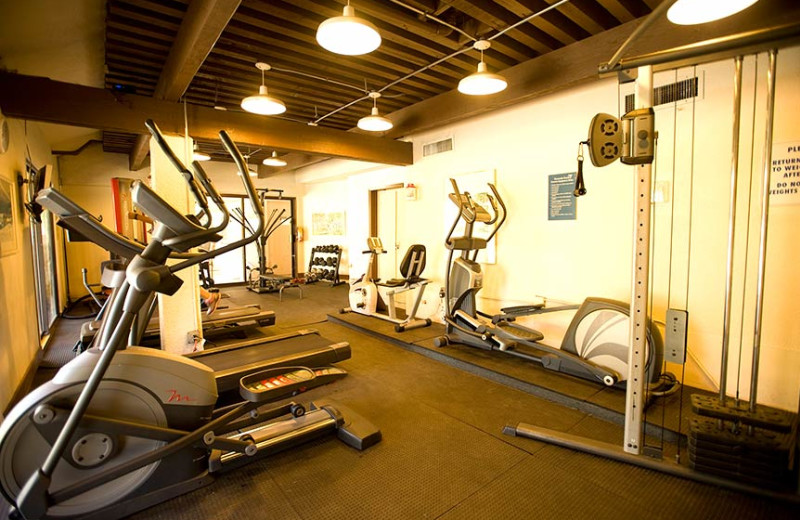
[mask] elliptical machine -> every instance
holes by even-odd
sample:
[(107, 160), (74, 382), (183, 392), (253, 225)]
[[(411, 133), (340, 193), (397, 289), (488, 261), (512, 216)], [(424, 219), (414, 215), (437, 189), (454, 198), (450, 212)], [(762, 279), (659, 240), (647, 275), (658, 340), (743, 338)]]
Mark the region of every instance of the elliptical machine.
[[(98, 344), (62, 367), (52, 380), (35, 389), (11, 410), (0, 427), (0, 491), (23, 518), (98, 519), (120, 518), (210, 483), (213, 475), (330, 432), (358, 450), (379, 442), (381, 432), (334, 405), (291, 403), (267, 405), (343, 377), (346, 372), (335, 368), (276, 367), (247, 375), (238, 382), (243, 402), (216, 409), (217, 389), (213, 370), (189, 358), (148, 348), (125, 345), (138, 312), (154, 292), (175, 294), (182, 282), (175, 272), (242, 246), (255, 239), (251, 236), (207, 253), (193, 254), (186, 251), (208, 241), (218, 240), (229, 219), (223, 200), (196, 161), (193, 176), (172, 153), (170, 159), (181, 170), (201, 211), (196, 215), (183, 216), (145, 185), (138, 181), (131, 192), (134, 202), (157, 221), (150, 243), (127, 264), (125, 279), (107, 312), (105, 324), (97, 336)], [(258, 215), (258, 200), (241, 154), (225, 131), (220, 131), (221, 141), (238, 166), (250, 202)], [(221, 223), (214, 227), (208, 205), (209, 197), (224, 215)], [(154, 123), (148, 120), (147, 127), (162, 147), (166, 144)], [(58, 205), (44, 190), (37, 200), (44, 205)], [(183, 256), (181, 262), (165, 265), (172, 253)], [(263, 231), (264, 221), (260, 216), (257, 231)]]
[[(622, 302), (599, 298), (588, 298), (579, 306), (563, 306), (547, 308), (544, 303), (502, 308), (500, 314), (490, 315), (477, 309), (476, 297), (484, 282), (480, 264), (476, 262), (477, 255), (496, 234), (506, 220), (506, 207), (495, 186), (489, 182), (491, 193), (486, 195), (491, 211), (478, 204), (468, 192), (461, 193), (455, 180), (451, 179), (453, 191), (448, 197), (460, 209), (444, 243), (449, 251), (445, 286), (445, 309), (446, 335), (438, 337), (433, 341), (437, 347), (458, 343), (488, 350), (494, 350), (539, 363), (546, 368), (580, 377), (609, 386), (623, 386), (627, 375), (629, 320), (628, 306)], [(549, 346), (540, 342), (544, 337), (541, 332), (515, 323), (517, 317), (578, 308), (568, 328), (560, 348)], [(646, 375), (652, 390), (651, 395), (664, 395), (678, 388), (673, 375), (660, 373), (663, 357), (663, 340), (657, 327), (651, 322), (648, 330)], [(475, 223), (493, 227), (486, 239), (473, 237)], [(452, 236), (461, 219), (465, 224), (464, 235), (459, 237)], [(457, 250), (461, 256), (453, 258)]]
[[(342, 309), (341, 313), (354, 312), (378, 318), (395, 323), (395, 331), (397, 332), (429, 326), (431, 322), (430, 318), (422, 319), (416, 317), (428, 280), (420, 277), (426, 265), (426, 250), (424, 245), (416, 244), (409, 247), (400, 265), (401, 278), (392, 279), (382, 282), (372, 279), (370, 275), (377, 260), (377, 255), (386, 253), (379, 237), (371, 237), (367, 239), (368, 249), (362, 252), (370, 255), (366, 273), (350, 285), (349, 297), (350, 308)], [(395, 295), (412, 290), (417, 290), (412, 306), (405, 319), (398, 317)]]

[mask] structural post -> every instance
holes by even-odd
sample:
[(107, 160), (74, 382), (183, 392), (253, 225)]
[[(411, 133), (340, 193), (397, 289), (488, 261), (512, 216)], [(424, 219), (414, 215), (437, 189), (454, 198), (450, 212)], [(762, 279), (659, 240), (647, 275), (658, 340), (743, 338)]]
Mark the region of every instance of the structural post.
[(776, 72), (777, 50), (773, 49), (769, 53), (769, 64), (767, 80), (767, 102), (766, 113), (767, 117), (763, 155), (763, 170), (761, 200), (761, 216), (756, 305), (753, 352), (751, 378), (751, 387), (749, 408), (751, 412), (755, 411), (757, 400), (758, 377), (762, 328), (764, 290), (766, 259), (769, 210), (769, 198), (772, 163), (772, 151)]
[[(158, 294), (158, 308), (161, 331), (161, 348), (166, 351), (179, 354), (190, 352), (194, 346), (189, 335), (191, 331), (202, 331), (199, 302), (200, 298), (197, 266), (193, 266), (176, 273), (184, 282), (181, 288), (172, 296)], [(194, 213), (193, 201), (189, 194), (186, 182), (169, 160), (155, 141), (151, 137), (150, 144), (150, 162), (151, 187), (165, 200), (183, 214)], [(165, 136), (167, 142), (180, 158), (186, 148), (185, 139), (181, 137)], [(187, 149), (192, 150), (191, 139)]]
[(733, 274), (735, 246), (735, 230), (739, 152), (740, 114), (741, 110), (742, 56), (737, 56), (734, 61), (735, 68), (734, 75), (734, 98), (732, 148), (731, 167), (728, 240), (724, 314), (723, 319), (723, 330), (719, 398), (721, 402), (726, 399), (727, 379), (730, 338)]
[[(629, 339), (631, 346), (629, 350), (628, 363), (629, 372), (626, 384), (626, 406), (623, 449), (628, 453), (641, 454), (643, 435), (643, 413), (646, 405), (645, 384), (645, 375), (648, 323), (648, 286), (649, 278), (651, 191), (651, 164), (634, 165), (636, 174), (634, 193), (634, 227), (633, 268)], [(651, 66), (639, 67), (635, 90), (636, 109), (652, 107), (653, 90), (652, 81), (653, 74)]]

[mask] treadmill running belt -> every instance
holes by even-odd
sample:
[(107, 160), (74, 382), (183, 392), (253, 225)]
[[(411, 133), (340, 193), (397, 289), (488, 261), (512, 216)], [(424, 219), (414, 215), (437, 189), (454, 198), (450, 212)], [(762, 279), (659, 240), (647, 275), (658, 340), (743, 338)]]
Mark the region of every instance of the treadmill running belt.
[(223, 349), (219, 351), (211, 350), (190, 357), (214, 370), (219, 392), (238, 390), (238, 382), (242, 376), (255, 371), (278, 366), (297, 366), (318, 367), (332, 364), (350, 358), (350, 347), (348, 343), (333, 343), (318, 334), (305, 334), (247, 347), (228, 350)]

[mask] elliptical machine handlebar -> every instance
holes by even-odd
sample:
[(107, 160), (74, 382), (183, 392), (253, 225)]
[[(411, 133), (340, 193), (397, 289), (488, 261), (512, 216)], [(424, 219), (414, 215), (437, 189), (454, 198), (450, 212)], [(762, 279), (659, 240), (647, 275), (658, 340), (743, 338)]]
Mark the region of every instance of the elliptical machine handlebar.
[(493, 230), (486, 239), (487, 243), (491, 240), (505, 221), (507, 213), (505, 203), (493, 183), (487, 183), (494, 195), (495, 196), (487, 195), (487, 197), (491, 204), (494, 216), (490, 221), (485, 224), (489, 225), (495, 225)]
[(145, 124), (156, 142), (173, 165), (182, 175), (186, 181), (193, 196), (200, 207), (202, 212), (208, 220), (206, 227), (210, 225), (211, 221), (211, 217), (206, 196), (195, 178), (175, 154), (164, 138), (160, 130), (156, 124), (152, 119), (146, 119)]
[[(253, 184), (245, 161), (238, 148), (225, 131), (221, 130), (219, 135), (223, 145), (236, 163), (247, 197), (258, 220), (258, 224), (251, 234), (240, 240), (209, 252), (200, 254), (193, 258), (174, 265), (169, 268), (172, 273), (190, 266), (195, 265), (253, 242), (264, 232), (265, 224), (263, 210), (260, 206), (259, 197)], [(229, 215), (223, 203), (222, 208), (226, 217), (226, 222)]]
[(265, 224), (264, 219), (263, 209), (256, 190), (249, 175), (249, 170), (245, 160), (238, 148), (225, 130), (220, 130), (219, 135), (223, 145), (231, 156), (236, 164), (252, 209), (258, 218), (258, 225), (254, 234), (253, 232), (253, 239), (246, 243), (252, 242), (256, 238), (263, 232)]
[[(222, 232), (227, 226), (230, 219), (230, 215), (222, 197), (216, 189), (205, 171), (197, 161), (192, 161), (192, 168), (209, 198), (215, 203), (218, 209), (223, 216), (222, 221), (212, 230), (216, 233)], [(211, 218), (209, 213), (209, 226), (211, 223)]]
[[(454, 193), (450, 193), (450, 198), (458, 207), (458, 213), (448, 233), (445, 241), (446, 245), (451, 245), (453, 242), (452, 236), (458, 224), (459, 220), (463, 218), (467, 224), (473, 224), (478, 218), (479, 212), (490, 213), (477, 204), (468, 192), (463, 193), (459, 190), (456, 179), (450, 178)], [(505, 221), (507, 212), (505, 203), (493, 183), (487, 183), (493, 194), (485, 194), (491, 206), (491, 214), (489, 219), (480, 219), (481, 222), (488, 226), (494, 226), (494, 228), (485, 240), (487, 243), (491, 240)]]

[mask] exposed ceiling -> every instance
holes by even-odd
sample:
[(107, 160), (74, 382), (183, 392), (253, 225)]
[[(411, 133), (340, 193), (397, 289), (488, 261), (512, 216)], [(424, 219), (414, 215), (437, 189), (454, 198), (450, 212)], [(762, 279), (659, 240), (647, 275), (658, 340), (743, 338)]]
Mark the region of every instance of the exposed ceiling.
[[(216, 140), (219, 129), (225, 127), (255, 165), (274, 150), (289, 160), (288, 171), (330, 157), (400, 165), (413, 163), (413, 146), (398, 139), (599, 79), (598, 68), (663, 0), (352, 0), (357, 15), (376, 24), (384, 40), (379, 49), (367, 55), (351, 57), (332, 54), (316, 44), (316, 29), (324, 19), (341, 15), (346, 0), (81, 0), (82, 10), (63, 0), (30, 0), (0, 3), (0, 103), (6, 116), (47, 124), (102, 130), (105, 151), (128, 154), (131, 170), (143, 167), (150, 147), (142, 122), (154, 117), (166, 134), (179, 135), (187, 129), (202, 150), (221, 160), (228, 159)], [(795, 0), (762, 0), (742, 13), (710, 24), (679, 27), (660, 17), (638, 37), (625, 56), (635, 56), (752, 31), (766, 35), (759, 48), (781, 40), (800, 41), (800, 4)], [(504, 74), (509, 88), (492, 96), (466, 96), (455, 90), (459, 80), (475, 71), (481, 54), (471, 47), (475, 39), (493, 40), (485, 59), (491, 70)], [(256, 61), (272, 65), (265, 78), (270, 94), (283, 100), (289, 109), (281, 117), (259, 116), (241, 111), (240, 99), (256, 93), (261, 80)], [(394, 128), (378, 136), (355, 129), (357, 120), (370, 112), (369, 90), (383, 92), (377, 106), (394, 122)], [(261, 167), (259, 173), (267, 176), (279, 170)], [(62, 150), (80, 147), (63, 141)]]
[[(368, 114), (372, 101), (365, 97), (369, 90), (385, 90), (377, 105), (384, 115), (455, 89), (460, 79), (475, 71), (480, 54), (471, 47), (473, 39), (487, 38), (552, 4), (557, 0), (353, 0), (357, 15), (377, 25), (383, 39), (379, 49), (367, 55), (350, 57), (333, 54), (319, 46), (314, 37), (319, 24), (329, 17), (340, 16), (346, 1), (320, 0), (269, 1), (263, 0), (242, 0), (187, 87), (184, 97), (187, 103), (238, 111), (241, 99), (257, 92), (262, 73), (253, 66), (258, 60), (272, 65), (265, 78), (270, 94), (284, 101), (288, 110), (281, 117), (301, 123), (316, 122), (321, 126), (342, 130), (354, 129), (359, 118)], [(108, 0), (105, 38), (106, 88), (148, 96), (154, 96), (169, 56), (191, 2), (187, 0)], [(484, 57), (491, 71), (501, 71), (647, 14), (662, 0), (571, 0), (495, 38)], [(131, 154), (138, 138), (135, 134), (105, 131), (103, 137), (105, 151)], [(216, 142), (200, 140), (200, 148), (221, 160), (225, 155)], [(396, 81), (462, 49), (467, 51), (402, 81)], [(253, 162), (271, 154), (272, 148), (253, 152)]]

